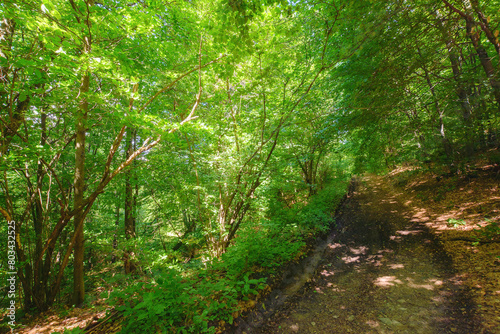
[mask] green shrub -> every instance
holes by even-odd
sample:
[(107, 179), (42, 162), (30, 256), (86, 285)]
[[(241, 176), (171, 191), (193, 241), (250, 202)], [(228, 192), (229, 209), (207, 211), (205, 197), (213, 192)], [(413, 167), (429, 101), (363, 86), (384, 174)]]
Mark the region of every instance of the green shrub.
[(486, 226), (482, 226), (478, 224), (479, 228), (480, 229), (475, 229), (479, 238), (481, 238), (485, 239), (489, 241), (496, 240), (500, 240), (500, 226), (498, 222), (493, 222), (489, 219), (486, 218), (485, 220), (488, 224)]
[(466, 225), (466, 224), (465, 220), (461, 219), (455, 219), (451, 218), (447, 220), (448, 227), (449, 226), (453, 226), (455, 228), (459, 227), (461, 224), (462, 226)]
[(221, 257), (221, 266), (226, 270), (229, 275), (237, 277), (256, 267), (270, 268), (274, 268), (292, 259), (301, 247), (305, 245), (300, 234), (295, 230), (293, 225), (284, 226), (269, 222), (256, 226), (246, 228), (239, 234), (235, 244), (230, 247)]
[(123, 290), (114, 292), (112, 296), (113, 302), (119, 305), (116, 310), (122, 311), (125, 318), (122, 333), (214, 333), (216, 328), (209, 323), (222, 320), (229, 323), (233, 321), (232, 314), (238, 310), (238, 300), (249, 294), (257, 294), (259, 289), (264, 287), (264, 279), (250, 279), (248, 273), (238, 280), (234, 280), (217, 275), (207, 275), (210, 270), (204, 273), (200, 273), (197, 278), (187, 278), (174, 271), (166, 271), (156, 277), (155, 282), (147, 283), (137, 283)]
[(347, 181), (328, 186), (309, 199), (309, 203), (296, 206), (292, 208), (270, 211), (269, 217), (258, 223), (247, 222), (239, 231), (234, 243), (219, 259), (215, 259), (210, 263), (182, 264), (170, 265), (171, 270), (162, 260), (153, 266), (153, 280), (149, 282), (135, 283), (122, 290), (115, 291), (112, 295), (112, 304), (117, 305), (117, 310), (122, 311), (125, 319), (122, 329), (122, 333), (214, 333), (216, 325), (220, 320), (232, 324), (234, 312), (239, 310), (238, 301), (256, 294), (265, 287), (265, 278), (255, 279), (255, 272), (260, 272), (260, 276), (269, 275), (278, 267), (292, 260), (305, 245), (304, 239), (305, 235), (314, 235), (329, 228), (334, 220), (332, 212), (339, 203), (347, 188)]

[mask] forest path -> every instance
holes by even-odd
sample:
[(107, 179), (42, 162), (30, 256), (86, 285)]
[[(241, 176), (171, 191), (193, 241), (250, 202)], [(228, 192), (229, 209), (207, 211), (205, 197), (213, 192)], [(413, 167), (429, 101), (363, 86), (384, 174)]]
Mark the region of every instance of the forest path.
[(475, 309), (459, 277), (451, 268), (450, 261), (425, 227), (412, 219), (412, 213), (404, 204), (400, 203), (392, 190), (379, 177), (369, 176), (356, 182), (355, 190), (345, 202), (337, 219), (338, 229), (344, 230), (328, 244), (321, 263), (311, 282), (274, 314), (258, 332), (263, 334), (276, 333), (470, 333), (481, 333), (475, 315)]

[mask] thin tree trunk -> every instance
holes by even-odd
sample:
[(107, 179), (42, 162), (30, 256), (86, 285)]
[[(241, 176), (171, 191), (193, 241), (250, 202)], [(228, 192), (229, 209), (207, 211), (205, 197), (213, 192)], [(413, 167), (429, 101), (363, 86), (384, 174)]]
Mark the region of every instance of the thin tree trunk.
[[(488, 17), (483, 13), (478, 0), (470, 0), (471, 5), (477, 15), (479, 19), (479, 25), (485, 34), (490, 43), (493, 45), (497, 53), (497, 57), (500, 57), (500, 44), (498, 37), (498, 33), (495, 37), (495, 32), (491, 29)], [(500, 58), (497, 58), (498, 61), (500, 61)]]
[[(34, 230), (36, 238), (35, 245), (35, 259), (42, 253), (43, 245), (43, 213), (41, 193), (44, 175), (43, 168), (43, 163), (39, 159), (37, 169), (37, 182), (35, 191), (39, 192), (39, 196), (35, 196), (35, 211), (33, 217)], [(44, 273), (41, 260), (36, 267), (33, 268), (35, 273), (34, 289), (35, 297), (42, 308), (40, 311), (45, 311), (46, 301), (46, 295), (45, 295), (48, 277)], [(41, 136), (40, 145), (43, 146), (46, 144), (47, 135), (46, 130), (46, 121), (47, 117), (46, 113), (42, 109), (40, 127), (41, 125)]]
[(193, 168), (195, 173), (197, 189), (196, 188), (197, 194), (197, 200), (198, 218), (198, 222), (201, 223), (202, 221), (203, 211), (201, 203), (200, 182), (200, 180), (197, 166), (197, 162), (194, 157), (194, 154), (192, 144), (189, 140), (188, 136), (184, 133), (184, 137), (186, 141), (188, 147), (190, 159), (191, 160), (193, 164)]
[[(118, 246), (118, 234), (117, 236), (119, 224), (120, 210), (120, 204), (119, 199), (116, 203), (115, 210), (115, 232), (113, 236), (113, 242), (112, 247), (115, 252)], [(111, 260), (111, 263), (115, 263), (116, 261), (116, 255), (113, 253)]]
[(496, 71), (487, 52), (480, 40), (479, 33), (475, 31), (473, 33), (472, 29), (474, 25), (472, 22), (467, 21), (467, 32), (477, 53), (479, 59), (491, 86), (496, 101), (498, 105), (500, 111), (500, 82), (497, 80)]
[[(81, 83), (79, 94), (81, 98), (76, 120), (75, 159), (74, 192), (74, 209), (78, 208), (83, 204), (85, 184), (85, 147), (86, 131), (88, 112), (88, 105), (87, 94), (89, 90), (90, 74), (87, 69), (84, 74)], [(84, 236), (83, 221), (85, 218), (84, 210), (79, 210), (74, 217), (74, 232), (76, 236), (74, 247), (74, 287), (73, 302), (76, 307), (81, 307), (84, 301), (85, 290), (84, 285)], [(90, 53), (91, 42), (89, 37), (85, 37), (84, 53)]]
[(450, 62), (453, 74), (453, 77), (457, 85), (456, 93), (459, 98), (463, 116), (464, 119), (469, 119), (472, 109), (470, 104), (468, 90), (465, 86), (462, 78), (462, 74), (460, 60), (459, 56), (455, 48), (456, 42), (455, 44), (449, 32), (446, 28), (443, 20), (441, 16), (438, 11), (437, 16), (437, 25), (442, 37), (442, 41), (446, 46), (448, 54), (448, 58)]
[[(133, 169), (129, 169), (125, 174), (125, 217), (124, 221), (125, 225), (125, 236), (127, 240), (136, 239), (135, 218), (135, 203), (133, 175)], [(124, 265), (125, 273), (127, 274), (135, 272), (136, 266), (133, 260), (134, 255), (133, 248), (128, 244), (124, 254)], [(126, 144), (126, 160), (130, 157), (134, 151), (135, 132), (133, 129), (127, 128)]]
[[(127, 240), (134, 239), (136, 238), (135, 214), (136, 208), (136, 195), (134, 193), (133, 178), (134, 169), (132, 168), (125, 172), (125, 193), (124, 224), (125, 236)], [(128, 160), (136, 150), (136, 130), (131, 128), (127, 128), (126, 137), (126, 160)], [(136, 266), (133, 260), (134, 254), (132, 247), (127, 244), (124, 254), (124, 269), (126, 274), (132, 273), (136, 271)], [(132, 97), (129, 101), (129, 109), (128, 114), (132, 113), (134, 98)], [(133, 87), (133, 94), (137, 93), (138, 89), (138, 84), (136, 83)], [(135, 166), (135, 162), (134, 160), (133, 166)]]
[[(435, 109), (438, 116), (439, 121), (439, 125), (438, 127), (439, 133), (448, 162), (450, 162), (452, 158), (452, 149), (449, 141), (445, 134), (445, 130), (443, 118), (444, 116), (444, 112), (441, 108), (433, 85), (427, 68), (425, 65), (421, 65), (425, 75), (426, 81), (433, 97)], [(418, 49), (419, 56), (421, 56), (420, 50)], [(425, 64), (425, 62), (422, 63)]]

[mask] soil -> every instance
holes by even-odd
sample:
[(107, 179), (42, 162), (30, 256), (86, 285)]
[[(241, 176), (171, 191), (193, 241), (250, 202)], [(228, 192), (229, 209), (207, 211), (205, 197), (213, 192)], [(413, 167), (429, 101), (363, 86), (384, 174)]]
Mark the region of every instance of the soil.
[(333, 230), (316, 273), (305, 286), (285, 302), (259, 327), (237, 332), (256, 333), (444, 333), (500, 333), (500, 327), (496, 327), (495, 321), (485, 321), (473, 290), (468, 282), (467, 274), (458, 270), (454, 260), (432, 228), (419, 215), (419, 211), (407, 205), (412, 201), (389, 185), (387, 179), (372, 176), (357, 179), (355, 190), (344, 203), (337, 219), (337, 232)]

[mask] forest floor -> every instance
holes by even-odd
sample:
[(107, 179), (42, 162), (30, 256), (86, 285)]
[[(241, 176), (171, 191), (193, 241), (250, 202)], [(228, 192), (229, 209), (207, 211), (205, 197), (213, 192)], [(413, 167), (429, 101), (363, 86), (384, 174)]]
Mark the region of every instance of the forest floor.
[(497, 172), (485, 169), (483, 174), (475, 175), (474, 179), (434, 177), (428, 173), (407, 178), (401, 170), (384, 177), (370, 176), (358, 178), (355, 190), (344, 204), (337, 220), (338, 226), (342, 231), (327, 246), (321, 263), (311, 281), (269, 318), (265, 325), (255, 332), (262, 333), (490, 333), (500, 333), (500, 243), (486, 243), (473, 246), (470, 240), (475, 234), (473, 227), (477, 224), (485, 224), (484, 217), (498, 221), (500, 196)]

